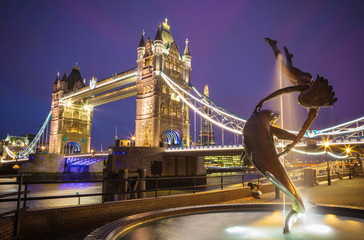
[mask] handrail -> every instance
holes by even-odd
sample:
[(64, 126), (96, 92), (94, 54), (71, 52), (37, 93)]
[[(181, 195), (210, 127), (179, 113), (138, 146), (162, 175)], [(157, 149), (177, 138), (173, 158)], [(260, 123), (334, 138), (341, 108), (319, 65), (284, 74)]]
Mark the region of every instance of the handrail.
[[(12, 177), (16, 177), (17, 179), (16, 181), (12, 182), (7, 182), (7, 184), (18, 185), (18, 191), (16, 192), (1, 194), (0, 197), (0, 201), (2, 202), (15, 201), (17, 202), (16, 209), (0, 213), (0, 217), (10, 216), (8, 215), (14, 214), (15, 219), (14, 224), (14, 228), (13, 236), (18, 236), (19, 232), (19, 215), (21, 211), (24, 211), (29, 208), (26, 205), (26, 201), (27, 193), (31, 192), (27, 189), (27, 184), (25, 184), (25, 188), (24, 192), (22, 189), (23, 185), (23, 179), (25, 175), (21, 174), (15, 174), (13, 175), (4, 175), (0, 176), (0, 178)], [(12, 199), (8, 199), (9, 196), (17, 196), (17, 198)], [(21, 202), (22, 200), (23, 202), (23, 207), (20, 206)], [(23, 198), (20, 196), (24, 195), (24, 197)]]
[[(240, 186), (246, 186), (246, 183), (252, 182), (260, 185), (265, 178), (262, 178), (258, 172), (249, 172), (242, 174), (207, 176), (191, 176), (169, 177), (156, 177), (120, 179), (90, 180), (70, 180), (64, 181), (62, 180), (34, 181), (23, 180), (24, 175), (7, 175), (7, 177), (11, 177), (16, 176), (18, 179), (14, 182), (1, 182), (0, 184), (10, 184), (19, 185), (19, 189), (18, 192), (2, 194), (0, 196), (0, 203), (5, 202), (17, 202), (17, 209), (0, 214), (0, 217), (3, 216), (15, 213), (17, 222), (18, 220), (19, 212), (28, 209), (26, 205), (26, 201), (33, 201), (72, 198), (78, 198), (80, 203), (80, 198), (87, 197), (108, 196), (118, 194), (123, 194), (127, 195), (130, 194), (130, 199), (136, 196), (133, 194), (146, 193), (154, 194), (154, 197), (160, 197), (161, 191), (164, 196), (166, 191), (179, 190), (184, 190), (184, 193), (201, 191), (205, 191), (223, 189), (229, 185), (233, 186), (241, 184)], [(128, 189), (125, 191), (120, 191), (109, 193), (94, 193), (70, 194), (51, 196), (32, 196), (26, 195), (31, 192), (27, 190), (29, 185), (42, 184), (78, 183), (110, 183), (114, 182), (125, 183), (135, 181), (142, 181), (149, 182), (151, 187), (144, 190), (134, 190)], [(183, 179), (188, 179), (193, 180), (187, 186), (161, 187), (160, 181), (182, 180)], [(221, 179), (213, 184), (197, 184), (196, 181), (200, 179)], [(225, 180), (231, 177), (242, 177), (238, 180)], [(257, 178), (248, 180), (245, 176), (257, 176)], [(20, 209), (20, 204), (23, 200), (23, 207)], [(17, 198), (7, 198), (10, 196), (17, 196)], [(14, 235), (18, 234), (15, 226), (15, 229)], [(25, 190), (22, 190), (22, 185), (25, 185)], [(303, 173), (301, 173), (301, 177), (303, 177)], [(173, 193), (177, 195), (181, 193)]]

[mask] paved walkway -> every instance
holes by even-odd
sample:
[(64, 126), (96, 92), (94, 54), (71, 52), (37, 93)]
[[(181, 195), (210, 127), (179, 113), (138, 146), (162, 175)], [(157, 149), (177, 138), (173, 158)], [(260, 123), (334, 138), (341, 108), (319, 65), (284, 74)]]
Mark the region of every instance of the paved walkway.
[[(337, 179), (333, 180), (331, 186), (327, 186), (327, 181), (322, 182), (321, 181), (319, 185), (312, 188), (304, 187), (299, 187), (298, 189), (304, 201), (310, 201), (317, 204), (343, 205), (348, 206), (359, 207), (364, 208), (364, 176), (360, 176), (350, 179), (346, 177), (342, 180)], [(273, 191), (272, 193), (262, 194), (260, 200), (252, 197), (244, 198), (223, 203), (267, 203), (271, 202), (276, 203), (283, 203), (283, 197), (282, 192), (280, 199), (275, 199), (275, 194)], [(289, 200), (286, 196), (286, 201), (290, 201)]]

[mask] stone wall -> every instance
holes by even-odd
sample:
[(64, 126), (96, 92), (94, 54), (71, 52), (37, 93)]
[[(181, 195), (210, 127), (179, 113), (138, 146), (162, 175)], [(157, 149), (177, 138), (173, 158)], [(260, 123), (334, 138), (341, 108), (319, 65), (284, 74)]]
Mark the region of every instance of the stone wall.
[(14, 228), (14, 220), (10, 219), (0, 219), (0, 239), (3, 240), (9, 240), (13, 238)]
[(30, 159), (24, 163), (22, 165), (18, 171), (19, 173), (42, 174), (57, 174), (62, 175), (66, 173), (73, 173), (78, 174), (86, 172), (91, 173), (102, 173), (104, 166), (103, 160), (87, 167), (66, 167), (65, 162), (64, 155), (52, 154), (39, 154), (30, 155)]

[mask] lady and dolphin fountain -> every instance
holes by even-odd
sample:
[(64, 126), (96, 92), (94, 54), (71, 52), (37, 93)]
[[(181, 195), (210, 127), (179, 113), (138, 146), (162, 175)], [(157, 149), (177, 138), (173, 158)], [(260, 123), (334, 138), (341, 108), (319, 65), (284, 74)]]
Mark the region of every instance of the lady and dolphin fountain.
[[(312, 75), (308, 73), (304, 72), (293, 66), (292, 61), (293, 56), (285, 46), (286, 59), (287, 63), (285, 64), (281, 53), (276, 45), (278, 42), (266, 37), (266, 40), (272, 48), (276, 59), (282, 72), (292, 84), (293, 86), (280, 89), (274, 92), (259, 102), (252, 114), (245, 124), (243, 131), (244, 157), (252, 162), (256, 169), (287, 195), (292, 200), (292, 209), (285, 220), (284, 233), (288, 233), (296, 215), (305, 212), (305, 207), (302, 198), (290, 179), (287, 173), (278, 158), (288, 153), (300, 140), (304, 135), (316, 117), (320, 108), (325, 107), (332, 106), (337, 100), (331, 86), (329, 86), (327, 80), (317, 75), (316, 81), (312, 81)], [(261, 110), (263, 103), (282, 94), (299, 91), (298, 102), (299, 104), (309, 109), (309, 114), (301, 129), (297, 135), (291, 133), (283, 129), (273, 126), (280, 115), (269, 110)], [(283, 151), (278, 154), (276, 150), (275, 141), (274, 137), (285, 140), (290, 140), (293, 142), (287, 145)]]

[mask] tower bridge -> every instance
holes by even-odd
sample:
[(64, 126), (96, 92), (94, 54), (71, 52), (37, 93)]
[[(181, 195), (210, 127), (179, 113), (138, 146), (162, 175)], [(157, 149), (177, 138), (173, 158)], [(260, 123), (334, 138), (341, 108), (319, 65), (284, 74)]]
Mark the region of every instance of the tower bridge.
[[(31, 153), (40, 148), (41, 142), (49, 144), (48, 151), (50, 153), (67, 155), (67, 159), (71, 159), (71, 155), (76, 154), (69, 163), (75, 164), (85, 158), (92, 159), (94, 155), (90, 153), (92, 119), (93, 115), (93, 108), (115, 101), (130, 97), (136, 96), (135, 147), (167, 147), (165, 153), (182, 154), (197, 154), (209, 151), (214, 154), (220, 152), (227, 154), (233, 154), (243, 151), (239, 141), (233, 146), (192, 146), (192, 138), (190, 132), (191, 121), (190, 112), (200, 116), (207, 131), (211, 132), (213, 125), (222, 129), (222, 135), (226, 130), (236, 135), (236, 139), (241, 140), (240, 136), (246, 120), (238, 115), (221, 106), (208, 96), (194, 86), (191, 81), (192, 57), (189, 48), (189, 41), (186, 39), (183, 53), (174, 40), (167, 21), (162, 24), (158, 25), (154, 40), (149, 38), (145, 39), (143, 30), (137, 50), (137, 67), (117, 73), (99, 81), (93, 76), (88, 85), (82, 78), (80, 68), (76, 64), (68, 76), (66, 70), (61, 79), (59, 72), (53, 85), (51, 110), (40, 130), (34, 139), (23, 152), (15, 153), (5, 146), (5, 151), (10, 158), (24, 159)], [(321, 139), (323, 137), (338, 145), (360, 144), (364, 143), (364, 117), (362, 117), (339, 125), (317, 131), (313, 130), (308, 131), (306, 135), (307, 139), (300, 144), (308, 145), (309, 139), (315, 139), (315, 144), (319, 145), (323, 143)], [(105, 154), (99, 159), (105, 159)]]

